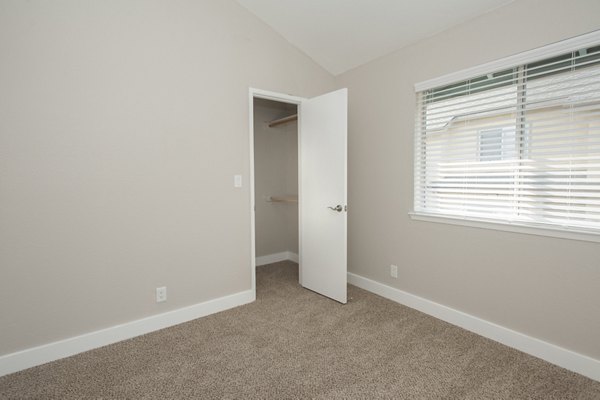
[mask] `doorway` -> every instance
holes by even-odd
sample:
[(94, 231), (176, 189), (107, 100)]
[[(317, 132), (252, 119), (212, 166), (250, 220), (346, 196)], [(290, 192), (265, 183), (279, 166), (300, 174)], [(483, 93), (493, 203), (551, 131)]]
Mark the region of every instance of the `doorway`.
[(347, 89), (342, 89), (307, 99), (250, 88), (249, 93), (251, 257), (252, 290), (256, 293), (256, 264), (287, 260), (297, 261), (299, 265), (299, 282), (303, 287), (345, 304), (347, 299)]
[(250, 89), (250, 110), (251, 204), (251, 230), (252, 289), (256, 292), (256, 266), (287, 260), (299, 263), (299, 281), (302, 282), (302, 270), (300, 262), (300, 227), (298, 202), (299, 196), (298, 133), (298, 116), (302, 99), (295, 97), (254, 89)]
[(254, 162), (256, 267), (284, 260), (299, 262), (298, 180), (298, 140), (297, 105), (258, 98), (254, 98)]

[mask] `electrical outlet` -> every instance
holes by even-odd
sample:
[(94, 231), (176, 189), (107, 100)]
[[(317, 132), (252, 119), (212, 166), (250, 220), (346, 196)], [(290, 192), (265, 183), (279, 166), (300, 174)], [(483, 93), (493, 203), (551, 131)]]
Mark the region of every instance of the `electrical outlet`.
[(390, 274), (393, 278), (397, 278), (398, 276), (398, 266), (394, 265), (390, 265)]
[(167, 288), (165, 287), (159, 287), (157, 288), (156, 289), (156, 302), (163, 302), (167, 300)]

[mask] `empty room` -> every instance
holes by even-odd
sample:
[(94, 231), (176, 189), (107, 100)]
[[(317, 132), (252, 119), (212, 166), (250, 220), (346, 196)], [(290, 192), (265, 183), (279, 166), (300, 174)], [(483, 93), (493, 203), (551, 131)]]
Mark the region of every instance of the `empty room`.
[(0, 0), (0, 399), (600, 399), (600, 1), (589, 0)]

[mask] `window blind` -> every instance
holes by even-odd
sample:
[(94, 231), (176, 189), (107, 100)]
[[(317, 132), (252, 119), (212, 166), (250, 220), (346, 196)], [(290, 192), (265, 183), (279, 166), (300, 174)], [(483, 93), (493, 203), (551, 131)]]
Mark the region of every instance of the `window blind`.
[(418, 214), (502, 222), (600, 233), (600, 46), (590, 46), (548, 58), (530, 62), (472, 77), (466, 80), (417, 92), (417, 106), (415, 148), (414, 212)]

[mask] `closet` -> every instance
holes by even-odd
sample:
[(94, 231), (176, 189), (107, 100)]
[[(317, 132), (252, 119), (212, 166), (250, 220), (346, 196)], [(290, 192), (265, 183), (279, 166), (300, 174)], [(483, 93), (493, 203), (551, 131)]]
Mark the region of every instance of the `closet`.
[(258, 98), (254, 98), (254, 182), (255, 204), (255, 248), (258, 265), (288, 259), (298, 261), (299, 232), (298, 223), (298, 140), (297, 105)]

